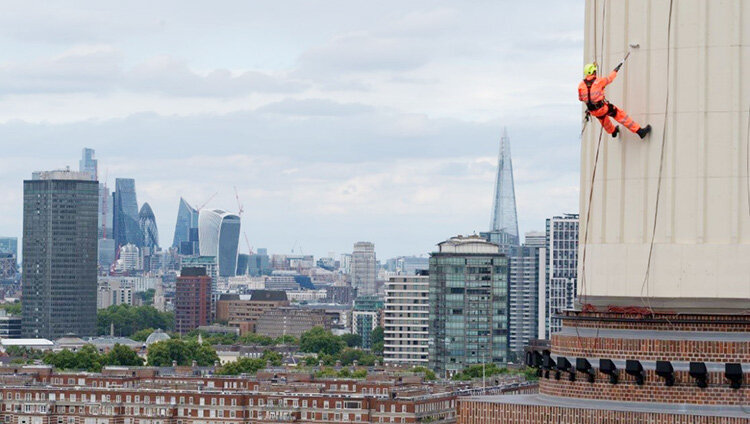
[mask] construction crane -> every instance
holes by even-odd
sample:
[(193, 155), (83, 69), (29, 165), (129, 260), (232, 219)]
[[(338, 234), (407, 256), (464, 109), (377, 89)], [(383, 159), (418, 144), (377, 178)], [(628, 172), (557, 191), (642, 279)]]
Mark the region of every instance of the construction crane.
[(244, 208), (240, 201), (237, 189), (235, 185), (233, 188), (234, 188), (235, 196), (238, 207), (238, 215), (241, 219), (241, 217), (244, 211)]
[[(244, 207), (241, 202), (239, 196), (236, 186), (234, 186), (235, 198), (237, 203), (238, 209), (237, 215), (241, 218), (244, 211)], [(243, 235), (248, 249), (248, 252), (251, 256), (253, 253), (253, 249), (249, 242), (249, 239), (246, 233), (246, 231), (243, 231)]]
[(249, 239), (246, 233), (246, 231), (243, 231), (244, 238), (247, 246), (249, 255), (253, 255), (254, 254), (253, 249), (249, 242)]
[(200, 210), (206, 206), (218, 193), (219, 192), (215, 192), (204, 202), (199, 206), (196, 209), (196, 211), (200, 212)]

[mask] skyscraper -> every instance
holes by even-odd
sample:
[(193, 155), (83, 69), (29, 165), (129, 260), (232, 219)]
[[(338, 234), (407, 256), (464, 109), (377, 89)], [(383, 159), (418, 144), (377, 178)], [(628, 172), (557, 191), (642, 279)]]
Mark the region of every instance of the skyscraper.
[(143, 246), (153, 250), (154, 248), (159, 246), (158, 235), (158, 231), (154, 214), (149, 204), (147, 202), (142, 205), (138, 218), (140, 230), (143, 235)]
[(519, 236), (512, 164), (510, 145), (510, 141), (507, 132), (507, 128), (505, 128), (500, 143), (500, 149), (498, 159), (498, 167), (494, 193), (493, 208), (489, 236), (489, 241), (500, 245), (519, 245)]
[(354, 248), (351, 259), (351, 276), (352, 286), (358, 290), (358, 295), (363, 296), (376, 294), (376, 256), (373, 243), (369, 242), (358, 242), (354, 244)]
[(190, 237), (191, 229), (198, 228), (199, 215), (198, 211), (191, 206), (185, 199), (181, 197), (180, 200), (172, 247), (178, 248), (182, 254), (198, 254), (197, 249), (189, 249), (191, 253), (184, 252), (183, 249), (182, 243), (192, 242)]
[(539, 290), (539, 311), (538, 328), (539, 338), (548, 339), (552, 333), (560, 330), (562, 324), (560, 319), (554, 316), (564, 310), (573, 308), (576, 295), (577, 283), (579, 220), (579, 214), (567, 214), (547, 219), (546, 224), (546, 255), (543, 265), (546, 278), (543, 286)]
[(88, 175), (90, 180), (96, 181), (98, 178), (98, 161), (94, 157), (95, 153), (94, 149), (88, 148), (83, 148), (82, 153), (82, 158), (79, 162), (79, 172), (84, 173)]
[(218, 275), (221, 277), (227, 277), (234, 276), (236, 272), (240, 230), (241, 222), (239, 216), (219, 209), (202, 209), (199, 215), (199, 247), (201, 256), (211, 256), (215, 257), (218, 268)]
[(501, 253), (498, 246), (478, 236), (457, 236), (438, 244), (440, 250), (431, 254), (429, 276), (429, 334), (429, 366), (441, 376), (452, 375), (471, 365), (486, 363), (505, 364), (508, 359), (508, 258)]
[(100, 239), (113, 239), (113, 203), (112, 194), (105, 182), (100, 182), (99, 187), (98, 225), (98, 233)]
[(117, 178), (115, 182), (115, 190), (113, 194), (113, 236), (116, 246), (123, 246), (127, 244), (133, 244), (139, 247), (143, 246), (143, 234), (140, 229), (135, 184), (135, 179)]
[(96, 332), (97, 272), (97, 213), (98, 183), (90, 179), (88, 174), (66, 170), (35, 173), (35, 180), (24, 180), (23, 261), (22, 292), (23, 296), (23, 337), (57, 338), (69, 333), (81, 336), (93, 336)]

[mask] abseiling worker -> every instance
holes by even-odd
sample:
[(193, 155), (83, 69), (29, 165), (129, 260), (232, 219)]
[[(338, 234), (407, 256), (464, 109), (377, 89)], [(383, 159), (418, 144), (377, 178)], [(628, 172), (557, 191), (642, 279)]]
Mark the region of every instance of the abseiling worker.
[(637, 134), (643, 140), (651, 129), (650, 125), (642, 127), (626, 114), (623, 110), (608, 102), (605, 96), (605, 87), (614, 81), (622, 64), (621, 62), (607, 77), (597, 77), (597, 65), (594, 63), (590, 63), (584, 66), (584, 80), (578, 85), (579, 101), (586, 103), (588, 113), (598, 119), (606, 132), (614, 138), (619, 134), (619, 128), (612, 123), (609, 118), (612, 117), (618, 122), (622, 124), (632, 132)]

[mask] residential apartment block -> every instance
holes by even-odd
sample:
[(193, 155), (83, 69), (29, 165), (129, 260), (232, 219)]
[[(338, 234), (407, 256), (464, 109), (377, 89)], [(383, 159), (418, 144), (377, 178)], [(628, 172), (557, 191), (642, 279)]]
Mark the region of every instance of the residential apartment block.
[(386, 284), (385, 289), (384, 334), (384, 361), (389, 364), (420, 365), (426, 366), (428, 362), (429, 318), (429, 278), (424, 271), (423, 275), (391, 277)]

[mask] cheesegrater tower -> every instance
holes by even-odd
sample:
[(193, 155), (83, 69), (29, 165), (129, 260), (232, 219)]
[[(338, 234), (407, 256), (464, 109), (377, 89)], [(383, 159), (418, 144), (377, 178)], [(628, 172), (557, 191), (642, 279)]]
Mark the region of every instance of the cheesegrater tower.
[(635, 121), (652, 124), (653, 131), (644, 141), (624, 130), (615, 140), (589, 122), (582, 136), (579, 278), (577, 309), (564, 313), (562, 330), (551, 336), (549, 350), (527, 350), (526, 362), (540, 374), (539, 394), (464, 398), (459, 403), (459, 423), (750, 423), (750, 64), (750, 0), (586, 0), (584, 63), (596, 61), (604, 75), (619, 63), (633, 44), (637, 44), (615, 82), (608, 87), (608, 97), (631, 113)]

